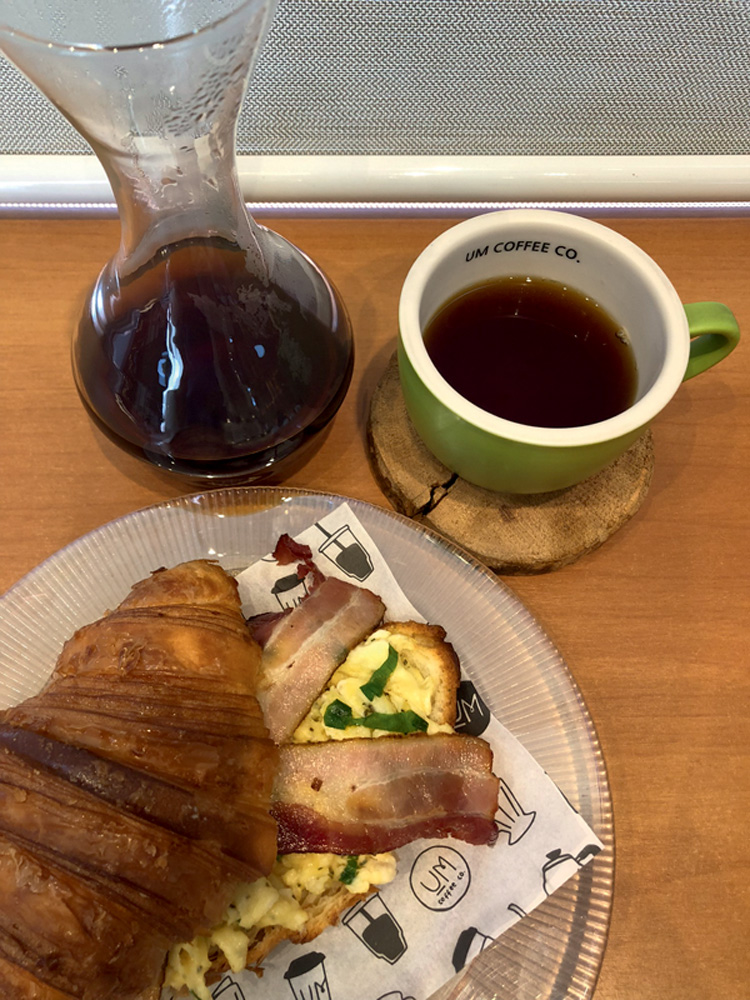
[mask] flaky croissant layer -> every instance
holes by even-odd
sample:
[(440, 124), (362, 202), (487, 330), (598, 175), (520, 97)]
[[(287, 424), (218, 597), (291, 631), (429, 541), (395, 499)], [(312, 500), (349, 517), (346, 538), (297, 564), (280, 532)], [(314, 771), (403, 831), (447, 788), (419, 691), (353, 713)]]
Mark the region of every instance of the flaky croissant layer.
[(136, 585), (116, 610), (78, 631), (64, 646), (50, 681), (40, 694), (0, 714), (0, 995), (18, 1000), (138, 1000), (157, 989), (169, 945), (207, 931), (223, 913), (238, 881), (249, 882), (270, 872), (276, 853), (276, 827), (268, 812), (278, 753), (269, 738), (255, 695), (261, 652), (245, 627), (235, 581), (214, 563), (200, 560), (158, 571)]

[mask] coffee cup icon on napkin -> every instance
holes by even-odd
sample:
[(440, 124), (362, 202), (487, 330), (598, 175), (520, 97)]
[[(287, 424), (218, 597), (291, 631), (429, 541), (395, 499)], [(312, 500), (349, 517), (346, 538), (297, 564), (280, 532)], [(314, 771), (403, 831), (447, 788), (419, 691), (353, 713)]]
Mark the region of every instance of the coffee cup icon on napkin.
[(294, 959), (290, 964), (284, 976), (292, 989), (294, 1000), (331, 1000), (325, 967), (325, 955), (318, 952), (311, 952)]
[(362, 582), (374, 571), (372, 561), (366, 549), (356, 537), (348, 523), (342, 526), (333, 532), (328, 532), (321, 524), (317, 523), (318, 528), (327, 538), (317, 550), (331, 561), (348, 576)]
[(217, 986), (213, 989), (212, 994), (213, 1000), (245, 1000), (244, 994), (238, 984), (229, 978), (223, 978)]
[(482, 933), (475, 927), (468, 927), (460, 934), (455, 946), (452, 958), (453, 967), (457, 973), (471, 962), (476, 955), (492, 942), (493, 938)]
[(307, 587), (304, 578), (301, 578), (295, 573), (283, 576), (277, 579), (274, 584), (271, 592), (282, 609), (291, 609), (299, 605), (304, 597), (307, 596)]
[(375, 955), (394, 965), (408, 949), (402, 929), (378, 893), (355, 905), (343, 918), (343, 922), (367, 947)]

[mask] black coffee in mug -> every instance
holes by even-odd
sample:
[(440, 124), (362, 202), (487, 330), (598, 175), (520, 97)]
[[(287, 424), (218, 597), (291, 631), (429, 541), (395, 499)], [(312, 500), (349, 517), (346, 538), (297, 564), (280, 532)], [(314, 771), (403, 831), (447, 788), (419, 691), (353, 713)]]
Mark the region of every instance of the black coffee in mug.
[(466, 288), (444, 303), (427, 324), (423, 333), (427, 353), (444, 379), (466, 399), (494, 415), (523, 424), (544, 427), (573, 427), (596, 423), (620, 413), (634, 403), (637, 389), (637, 369), (633, 350), (620, 324), (592, 299), (576, 289), (556, 281), (522, 275), (494, 279)]

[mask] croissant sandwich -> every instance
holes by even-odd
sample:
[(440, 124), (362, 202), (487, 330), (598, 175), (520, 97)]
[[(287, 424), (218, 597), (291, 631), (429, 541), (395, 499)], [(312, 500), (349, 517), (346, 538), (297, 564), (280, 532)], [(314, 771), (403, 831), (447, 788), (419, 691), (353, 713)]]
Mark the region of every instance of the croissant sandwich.
[(309, 597), (290, 613), (245, 622), (235, 581), (214, 563), (200, 560), (158, 571), (136, 585), (115, 611), (76, 632), (64, 646), (51, 678), (41, 693), (0, 714), (0, 994), (18, 1000), (150, 1000), (167, 991), (210, 998), (209, 984), (228, 968), (256, 967), (281, 939), (309, 940), (338, 918), (343, 909), (395, 876), (394, 848), (421, 836), (457, 836), (474, 843), (493, 843), (497, 785), (488, 744), (453, 732), (458, 663), (439, 626), (382, 622), (385, 608), (370, 591), (317, 575)]
[(136, 586), (115, 612), (79, 630), (64, 647), (45, 690), (0, 717), (0, 995), (17, 1000), (127, 1000), (157, 995), (167, 950), (175, 942), (209, 931), (221, 918), (238, 884), (269, 873), (276, 857), (276, 826), (268, 810), (279, 754), (268, 735), (255, 694), (261, 651), (246, 629), (234, 581), (215, 564), (194, 562), (158, 572)]

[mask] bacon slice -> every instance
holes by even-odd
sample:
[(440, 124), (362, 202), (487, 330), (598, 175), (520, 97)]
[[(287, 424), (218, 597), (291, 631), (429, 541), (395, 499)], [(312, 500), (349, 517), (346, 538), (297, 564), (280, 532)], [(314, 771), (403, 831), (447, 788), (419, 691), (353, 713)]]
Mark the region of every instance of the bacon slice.
[(290, 737), (334, 672), (354, 647), (380, 623), (385, 611), (384, 603), (369, 590), (332, 578), (326, 578), (296, 607), (278, 621), (264, 643), (257, 694), (272, 741), (282, 743)]
[(297, 563), (297, 572), (299, 577), (311, 575), (317, 584), (325, 578), (313, 561), (311, 548), (285, 533), (280, 536), (272, 554), (277, 563), (282, 566)]
[(384, 737), (373, 740), (351, 740), (281, 746), (280, 765), (274, 789), (272, 811), (279, 825), (279, 852), (329, 852), (339, 854), (379, 853), (392, 850), (418, 838), (454, 837), (473, 844), (492, 844), (498, 833), (493, 819), (497, 809), (499, 781), (492, 773), (492, 750), (484, 740), (468, 736), (449, 734), (432, 736)]

